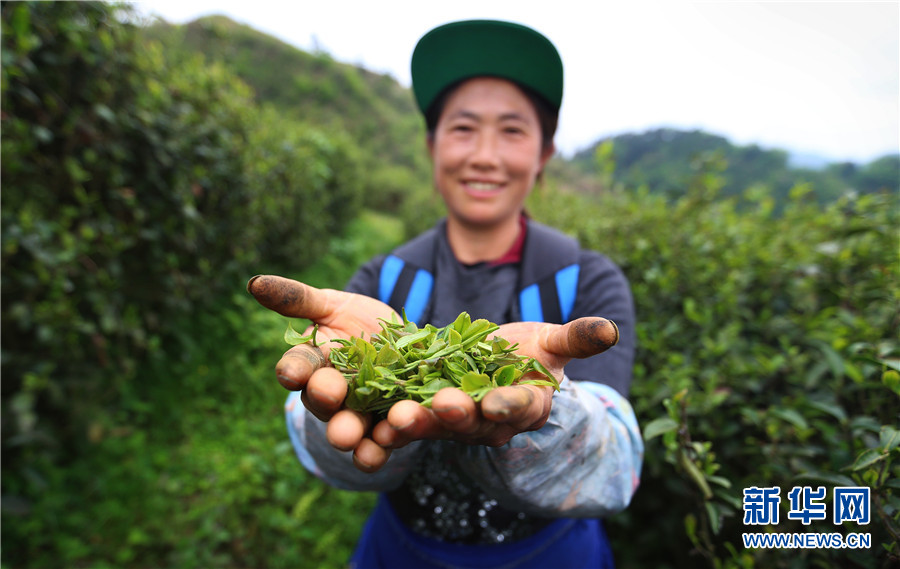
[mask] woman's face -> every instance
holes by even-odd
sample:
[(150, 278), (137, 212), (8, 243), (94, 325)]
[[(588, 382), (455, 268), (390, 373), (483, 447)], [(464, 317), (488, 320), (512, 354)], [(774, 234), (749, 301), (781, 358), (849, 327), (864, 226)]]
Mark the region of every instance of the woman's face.
[(450, 218), (472, 227), (489, 228), (517, 219), (522, 210), (524, 201), (553, 151), (553, 146), (542, 149), (542, 134), (536, 109), (522, 91), (509, 81), (493, 78), (476, 78), (464, 82), (448, 97), (429, 144), (433, 163), (435, 184), (446, 204)]

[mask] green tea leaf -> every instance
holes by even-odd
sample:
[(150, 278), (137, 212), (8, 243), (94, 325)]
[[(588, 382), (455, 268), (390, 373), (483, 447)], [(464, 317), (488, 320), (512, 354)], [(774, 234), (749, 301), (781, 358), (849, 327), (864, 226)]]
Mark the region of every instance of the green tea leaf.
[(845, 468), (855, 472), (856, 472), (867, 468), (872, 465), (885, 459), (887, 457), (878, 449), (868, 449), (860, 454), (851, 466)]
[(852, 479), (846, 476), (834, 473), (818, 471), (808, 471), (794, 477), (794, 481), (805, 480), (814, 480), (829, 483), (838, 486), (855, 486), (856, 482)]
[(544, 366), (538, 361), (532, 358), (528, 362), (531, 368), (543, 375), (558, 392), (559, 390), (559, 384), (557, 380), (553, 374)]
[(465, 336), (471, 324), (471, 320), (470, 315), (466, 312), (462, 312), (457, 318), (451, 326), (451, 330), (452, 329), (462, 336)]
[(477, 402), (481, 401), (486, 394), (492, 390), (492, 386), (486, 386), (467, 393), (473, 400)]
[(404, 348), (412, 344), (425, 340), (432, 333), (428, 330), (424, 329), (404, 336), (397, 340), (396, 344), (398, 348)]
[(393, 348), (390, 344), (385, 344), (378, 350), (374, 365), (383, 366), (389, 366), (401, 360), (401, 357), (398, 351)]
[(313, 327), (311, 334), (305, 336), (294, 330), (290, 322), (289, 321), (287, 330), (285, 331), (284, 338), (285, 342), (294, 346), (305, 343), (312, 343), (315, 347), (315, 337), (318, 329), (317, 325)]
[(643, 437), (645, 441), (650, 440), (667, 432), (672, 431), (678, 428), (678, 423), (669, 417), (661, 417), (652, 421), (645, 426), (643, 433)]
[(471, 372), (467, 372), (461, 379), (460, 383), (463, 390), (467, 392), (472, 392), (480, 388), (491, 385), (490, 379), (487, 375)]
[(522, 372), (512, 365), (507, 365), (500, 368), (495, 372), (493, 373), (492, 378), (494, 383), (499, 386), (506, 386), (511, 385), (522, 376)]
[(884, 451), (890, 451), (900, 445), (900, 431), (890, 426), (885, 425), (881, 427), (880, 438), (880, 442), (881, 446)]

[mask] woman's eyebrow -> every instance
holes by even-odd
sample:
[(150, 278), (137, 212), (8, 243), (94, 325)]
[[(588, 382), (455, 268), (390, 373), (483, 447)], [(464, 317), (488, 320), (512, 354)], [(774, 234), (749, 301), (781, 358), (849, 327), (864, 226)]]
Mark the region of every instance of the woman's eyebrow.
[(474, 112), (468, 110), (462, 109), (453, 112), (449, 114), (447, 118), (452, 119), (463, 118), (478, 121), (481, 119), (481, 116)]
[[(459, 118), (465, 118), (477, 121), (482, 120), (482, 115), (470, 110), (462, 109), (451, 113), (448, 117), (452, 119)], [(521, 113), (517, 112), (508, 112), (500, 115), (499, 120), (504, 121), (513, 120), (517, 121), (528, 122), (527, 117)]]

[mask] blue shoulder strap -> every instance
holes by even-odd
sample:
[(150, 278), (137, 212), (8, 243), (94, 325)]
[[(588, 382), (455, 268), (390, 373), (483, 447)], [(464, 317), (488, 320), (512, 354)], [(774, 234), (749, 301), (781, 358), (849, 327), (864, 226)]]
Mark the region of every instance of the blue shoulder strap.
[(556, 323), (561, 324), (570, 320), (577, 294), (579, 274), (580, 247), (577, 241), (557, 230), (530, 220), (525, 249), (523, 253), (521, 283), (519, 297), (519, 320)]
[(564, 323), (568, 321), (574, 305), (578, 285), (579, 265), (575, 263), (559, 270), (548, 278), (525, 287), (519, 294), (519, 300), (521, 320), (526, 321)]
[(385, 260), (382, 266), (379, 281), (379, 299), (399, 312), (405, 311), (407, 319), (422, 326), (421, 320), (430, 299), (433, 286), (433, 275), (424, 269), (414, 267), (394, 255), (389, 255)]
[[(564, 323), (568, 321), (573, 309), (577, 293), (579, 272), (578, 258), (580, 248), (575, 240), (545, 226), (531, 223), (523, 258), (523, 283), (531, 283), (521, 288), (519, 295), (519, 320)], [(433, 255), (436, 232), (432, 230), (401, 247), (383, 261), (379, 278), (378, 298), (398, 311), (404, 311), (409, 320), (421, 326), (430, 301), (434, 283), (433, 272), (421, 266), (429, 266)], [(548, 267), (548, 260), (556, 265)]]

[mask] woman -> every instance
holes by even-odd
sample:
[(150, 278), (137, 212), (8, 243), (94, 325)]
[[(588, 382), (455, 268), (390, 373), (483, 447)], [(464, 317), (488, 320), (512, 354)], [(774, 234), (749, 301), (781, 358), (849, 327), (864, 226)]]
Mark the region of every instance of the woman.
[[(396, 404), (381, 422), (341, 406), (348, 388), (340, 373), (326, 365), (328, 345), (320, 351), (303, 344), (288, 351), (275, 368), (280, 382), (293, 392), (286, 403), (289, 431), (303, 465), (336, 488), (382, 492), (350, 565), (356, 567), (612, 567), (612, 555), (599, 518), (626, 508), (638, 484), (643, 448), (633, 411), (626, 400), (634, 351), (634, 314), (629, 288), (619, 268), (600, 254), (582, 250), (570, 239), (525, 217), (524, 202), (554, 150), (553, 137), (562, 96), (562, 64), (554, 46), (534, 30), (504, 21), (467, 21), (444, 25), (426, 34), (417, 45), (412, 62), (413, 90), (426, 122), (435, 186), (448, 208), (445, 221), (388, 255), (375, 258), (357, 271), (344, 292), (316, 289), (275, 276), (254, 277), (247, 287), (262, 304), (287, 316), (309, 318), (319, 325), (319, 341), (379, 331), (377, 320), (404, 309), (411, 320), (443, 327), (464, 311), (503, 325), (497, 334), (519, 344), (519, 353), (539, 359), (560, 380), (561, 390), (521, 384), (495, 389), (477, 404), (460, 389), (440, 390), (429, 409), (407, 400)], [(620, 343), (599, 357), (598, 333), (609, 321), (617, 323)]]

